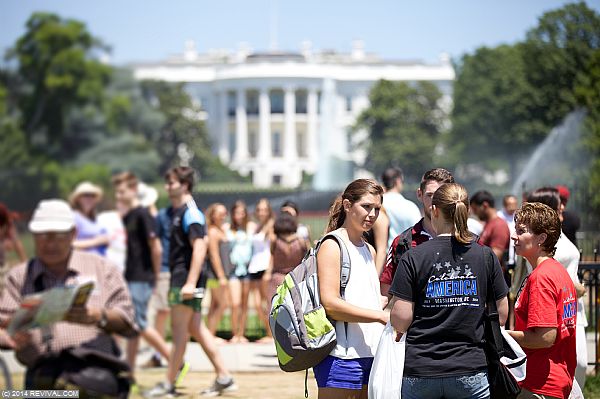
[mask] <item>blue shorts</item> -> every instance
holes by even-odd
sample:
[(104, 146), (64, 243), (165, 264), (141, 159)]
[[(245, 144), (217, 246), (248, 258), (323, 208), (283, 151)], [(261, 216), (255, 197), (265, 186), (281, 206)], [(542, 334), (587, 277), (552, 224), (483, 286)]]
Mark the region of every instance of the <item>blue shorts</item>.
[(140, 331), (144, 331), (148, 327), (147, 317), (148, 305), (153, 292), (153, 287), (150, 283), (135, 281), (127, 283), (134, 308), (135, 316), (135, 324), (139, 327)]
[(358, 390), (362, 389), (364, 385), (368, 385), (373, 359), (372, 357), (367, 358), (345, 359), (336, 358), (330, 355), (313, 368), (313, 369), (318, 388), (332, 388), (351, 389)]

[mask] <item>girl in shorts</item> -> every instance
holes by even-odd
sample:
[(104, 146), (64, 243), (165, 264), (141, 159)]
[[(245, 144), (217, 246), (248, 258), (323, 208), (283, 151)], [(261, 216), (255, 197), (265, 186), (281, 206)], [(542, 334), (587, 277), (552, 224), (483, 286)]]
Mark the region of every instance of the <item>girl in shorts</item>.
[(231, 343), (237, 343), (248, 342), (244, 335), (248, 308), (248, 301), (250, 285), (250, 278), (248, 270), (249, 263), (252, 255), (252, 233), (255, 229), (255, 223), (249, 221), (246, 204), (243, 201), (239, 200), (233, 203), (231, 210), (231, 226), (227, 233), (227, 238), (230, 244), (230, 259), (233, 267), (229, 277), (232, 334)]
[(379, 214), (382, 204), (383, 188), (372, 179), (358, 179), (348, 185), (341, 196), (337, 198), (330, 210), (329, 222), (326, 231), (339, 235), (345, 243), (350, 256), (351, 271), (343, 300), (340, 295), (340, 249), (336, 241), (330, 239), (323, 242), (317, 254), (319, 286), (319, 291), (322, 303), (328, 316), (335, 321), (337, 344), (328, 357), (313, 368), (319, 390), (318, 397), (331, 399), (342, 398), (367, 398), (369, 376), (375, 352), (384, 327), (390, 316), (382, 310), (382, 298), (380, 294), (378, 277), (374, 262), (375, 252), (372, 246), (364, 241), (363, 233), (371, 229)]

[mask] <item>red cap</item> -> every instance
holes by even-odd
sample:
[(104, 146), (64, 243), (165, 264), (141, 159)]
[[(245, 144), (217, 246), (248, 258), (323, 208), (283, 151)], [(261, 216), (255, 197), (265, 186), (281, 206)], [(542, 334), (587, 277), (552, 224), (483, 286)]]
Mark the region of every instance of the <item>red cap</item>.
[(565, 186), (561, 185), (557, 185), (556, 188), (558, 191), (562, 202), (565, 203), (567, 202), (570, 196), (570, 192), (568, 188)]

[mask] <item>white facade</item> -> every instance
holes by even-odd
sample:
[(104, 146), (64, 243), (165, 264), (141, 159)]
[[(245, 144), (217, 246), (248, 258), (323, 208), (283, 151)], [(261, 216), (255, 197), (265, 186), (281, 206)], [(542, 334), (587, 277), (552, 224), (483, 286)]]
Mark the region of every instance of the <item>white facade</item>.
[(244, 47), (236, 53), (213, 51), (206, 54), (197, 54), (192, 43), (188, 43), (184, 54), (161, 63), (132, 65), (136, 79), (151, 79), (187, 83), (187, 89), (201, 104), (207, 114), (207, 125), (214, 146), (213, 150), (223, 162), (244, 175), (251, 174), (253, 183), (261, 188), (277, 184), (294, 188), (301, 183), (302, 173), (317, 174), (324, 159), (333, 156), (339, 160), (361, 164), (365, 154), (352, 148), (348, 133), (361, 111), (367, 107), (369, 90), (380, 79), (412, 82), (424, 80), (435, 82), (444, 94), (444, 103), (451, 104), (451, 87), (455, 75), (448, 56), (442, 56), (436, 65), (417, 62), (386, 61), (365, 53), (360, 42), (354, 42), (352, 53), (344, 54), (329, 51), (312, 53), (306, 43), (301, 53), (253, 53)]

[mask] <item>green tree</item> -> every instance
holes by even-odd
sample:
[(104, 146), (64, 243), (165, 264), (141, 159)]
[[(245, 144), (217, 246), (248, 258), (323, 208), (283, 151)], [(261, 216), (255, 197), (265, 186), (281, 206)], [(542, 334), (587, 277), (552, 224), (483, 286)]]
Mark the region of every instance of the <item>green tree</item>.
[[(592, 194), (600, 192), (600, 50), (596, 50), (590, 58), (589, 63), (586, 69), (589, 72), (585, 75), (581, 74), (578, 79), (575, 92), (578, 103), (584, 106), (587, 110), (587, 117), (585, 122), (584, 137), (585, 146), (591, 155), (592, 162), (590, 166), (589, 175), (589, 190)], [(594, 195), (591, 199), (596, 215), (600, 212), (600, 196)]]
[(526, 76), (532, 87), (535, 87), (535, 101), (529, 111), (532, 118), (544, 124), (548, 130), (560, 122), (568, 113), (576, 108), (578, 102), (575, 93), (575, 86), (581, 75), (586, 75), (594, 51), (600, 48), (600, 14), (581, 2), (567, 5), (559, 9), (545, 13), (539, 20), (538, 25), (527, 33), (527, 37), (523, 45), (523, 54)]
[(419, 179), (423, 171), (423, 165), (433, 165), (435, 150), (443, 129), (445, 114), (440, 107), (441, 93), (435, 85), (429, 82), (419, 82), (413, 85), (402, 82), (393, 82), (381, 79), (372, 89), (369, 96), (371, 106), (360, 114), (354, 127), (355, 134), (360, 134), (361, 129), (366, 129), (369, 137), (360, 144), (365, 148), (368, 155), (365, 164), (366, 169), (378, 174), (387, 167), (396, 164), (402, 168), (409, 179)]
[(63, 19), (56, 15), (45, 13), (35, 13), (27, 20), (27, 32), (18, 39), (15, 46), (8, 53), (8, 58), (18, 61), (18, 74), (21, 81), (19, 96), (20, 107), (22, 114), (22, 127), (31, 150), (35, 150), (54, 157), (68, 158), (86, 143), (85, 136), (76, 135), (69, 137), (65, 129), (66, 119), (73, 108), (93, 102), (101, 102), (103, 90), (110, 77), (110, 67), (102, 64), (94, 58), (95, 52), (103, 48), (100, 42), (89, 33), (83, 23), (69, 19)]
[(485, 166), (499, 166), (510, 170), (511, 177), (515, 179), (517, 160), (522, 156), (529, 153), (532, 147), (542, 139), (546, 133), (543, 125), (530, 117), (529, 111), (533, 100), (533, 90), (527, 81), (522, 54), (523, 50), (520, 45), (512, 46), (504, 45), (493, 48), (482, 47), (476, 50), (474, 54), (464, 56), (456, 67), (456, 79), (454, 85), (454, 106), (452, 114), (452, 128), (446, 142), (454, 162), (479, 163)]
[(195, 103), (185, 89), (183, 84), (176, 84), (160, 81), (146, 81), (141, 83), (145, 99), (151, 104), (154, 104), (164, 117), (164, 121), (158, 131), (158, 135), (154, 138), (161, 162), (160, 168), (163, 172), (170, 167), (187, 163), (199, 173), (203, 181), (242, 181), (247, 180), (221, 163), (219, 159), (211, 152), (211, 145), (203, 116), (204, 112), (199, 105)]

